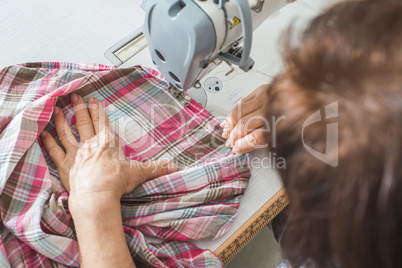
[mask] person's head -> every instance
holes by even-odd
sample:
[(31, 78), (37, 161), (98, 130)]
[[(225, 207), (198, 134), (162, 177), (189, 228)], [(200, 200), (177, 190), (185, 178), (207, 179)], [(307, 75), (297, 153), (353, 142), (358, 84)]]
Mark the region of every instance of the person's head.
[[(289, 221), (282, 240), (284, 256), (298, 266), (309, 257), (322, 266), (361, 267), (402, 267), (402, 145), (402, 1), (352, 1), (341, 3), (314, 19), (298, 40), (296, 46), (288, 39), (285, 54), (287, 69), (275, 79), (270, 88), (268, 117), (287, 116), (277, 124), (277, 136), (276, 153), (286, 159), (286, 169), (279, 170), (291, 201)], [(337, 116), (326, 120), (324, 107), (330, 104), (338, 110)], [(308, 117), (321, 109), (321, 121), (303, 126)], [(325, 155), (336, 168), (322, 161), (311, 154), (312, 149)], [(338, 143), (335, 147), (327, 148), (327, 136)], [(337, 127), (338, 133), (332, 128), (326, 128), (330, 124)]]

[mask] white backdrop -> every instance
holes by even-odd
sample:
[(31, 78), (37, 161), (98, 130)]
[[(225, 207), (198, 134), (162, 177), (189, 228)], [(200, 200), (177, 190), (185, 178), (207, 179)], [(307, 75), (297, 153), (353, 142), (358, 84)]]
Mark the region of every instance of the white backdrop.
[(144, 16), (143, 11), (140, 7), (141, 0), (86, 0), (82, 1), (74, 0), (55, 1), (51, 0), (34, 1), (30, 0), (0, 0), (0, 68), (19, 63), (39, 61), (64, 61), (82, 63), (96, 63), (111, 64), (104, 57), (104, 52), (116, 43), (135, 30), (141, 27)]

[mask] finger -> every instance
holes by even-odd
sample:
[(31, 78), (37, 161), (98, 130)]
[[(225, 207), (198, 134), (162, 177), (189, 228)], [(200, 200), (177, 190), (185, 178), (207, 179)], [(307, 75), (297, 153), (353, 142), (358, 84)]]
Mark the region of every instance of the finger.
[[(241, 105), (251, 101), (255, 99), (259, 92), (267, 89), (270, 86), (267, 84), (263, 85), (262, 85), (257, 88), (252, 92), (245, 97), (244, 97), (235, 105)], [(223, 129), (226, 122), (226, 120), (225, 120), (220, 124)], [(232, 112), (236, 109), (234, 109), (230, 112)], [(233, 117), (232, 119), (234, 119)], [(230, 116), (230, 113), (229, 114)]]
[(41, 134), (41, 139), (45, 149), (48, 153), (52, 160), (55, 164), (58, 169), (62, 166), (63, 161), (65, 157), (65, 153), (64, 152), (60, 147), (55, 140), (47, 131), (43, 131)]
[(149, 161), (145, 162), (140, 162), (140, 167), (144, 168), (143, 169), (143, 173), (145, 176), (145, 180), (148, 180), (156, 178), (162, 176), (170, 174), (177, 171), (177, 167), (173, 162), (167, 161)]
[(250, 101), (255, 98), (256, 92), (255, 94), (255, 90), (249, 94), (241, 99), (242, 102), (246, 102)]
[(237, 103), (235, 108), (231, 111), (226, 119), (221, 125), (224, 129), (224, 131), (222, 135), (224, 138), (228, 138), (229, 134), (237, 124), (238, 121), (243, 117), (261, 108), (265, 101), (265, 93), (269, 90), (269, 85), (265, 84), (257, 88), (251, 93), (247, 96), (242, 99)]
[(104, 129), (105, 127), (110, 130), (110, 125), (108, 119), (104, 110), (102, 106), (96, 98), (90, 97), (88, 100), (88, 108), (92, 119), (92, 123), (95, 131), (95, 134), (98, 134), (100, 130)]
[(266, 131), (262, 128), (260, 128), (255, 130), (241, 139), (237, 140), (233, 148), (233, 152), (239, 154), (244, 154), (257, 149), (267, 147), (267, 135)]
[(240, 119), (239, 121), (232, 131), (231, 131), (229, 136), (225, 144), (229, 147), (233, 147), (237, 140), (242, 138), (256, 129), (260, 128), (261, 127), (265, 127), (269, 130), (269, 125), (265, 117), (261, 116), (259, 112), (259, 111), (252, 113)]
[(222, 124), (224, 129), (224, 131), (222, 135), (224, 138), (228, 138), (229, 134), (237, 124), (240, 119), (257, 110), (260, 108), (260, 101), (257, 99), (253, 99), (249, 101), (241, 101), (237, 103), (235, 107), (228, 115), (225, 121), (225, 124)]
[(68, 124), (62, 111), (59, 107), (55, 107), (53, 117), (54, 122), (56, 130), (57, 133), (60, 141), (64, 147), (67, 151), (76, 149), (78, 145), (78, 143), (71, 130)]
[(76, 119), (76, 123), (77, 129), (79, 133), (81, 143), (82, 142), (84, 142), (89, 139), (92, 138), (95, 134), (94, 128), (86, 105), (82, 97), (77, 94), (72, 94), (71, 99), (72, 104)]
[(137, 178), (137, 181), (133, 182), (132, 189), (126, 189), (129, 191), (133, 190), (135, 187), (145, 182), (145, 181), (153, 179), (162, 176), (170, 174), (177, 171), (177, 166), (173, 163), (169, 161), (149, 161), (145, 162), (137, 162), (136, 169), (132, 169), (132, 170), (134, 176), (133, 177)]

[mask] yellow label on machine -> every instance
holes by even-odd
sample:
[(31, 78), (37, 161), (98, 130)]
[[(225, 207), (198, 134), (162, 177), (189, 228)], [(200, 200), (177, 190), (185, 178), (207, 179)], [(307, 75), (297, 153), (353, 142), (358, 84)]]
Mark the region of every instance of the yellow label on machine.
[(241, 22), (240, 19), (235, 16), (234, 16), (233, 20), (233, 24), (231, 25), (230, 29), (234, 28), (235, 26)]

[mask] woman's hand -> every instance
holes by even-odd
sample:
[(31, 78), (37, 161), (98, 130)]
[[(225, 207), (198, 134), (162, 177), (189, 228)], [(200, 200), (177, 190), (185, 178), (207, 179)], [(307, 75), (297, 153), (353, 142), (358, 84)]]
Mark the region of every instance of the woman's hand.
[(103, 108), (95, 98), (89, 98), (87, 107), (82, 97), (74, 93), (71, 98), (76, 119), (76, 123), (80, 138), (80, 143), (76, 140), (70, 129), (60, 108), (56, 107), (53, 117), (57, 133), (62, 144), (66, 150), (66, 153), (61, 149), (51, 135), (44, 131), (41, 136), (45, 148), (56, 165), (62, 183), (70, 193), (69, 204), (70, 211), (73, 215), (83, 209), (88, 210), (94, 201), (97, 207), (100, 207), (100, 200), (115, 201), (119, 202), (122, 195), (131, 191), (139, 185), (147, 180), (176, 171), (176, 167), (173, 163), (166, 161), (141, 162), (130, 161), (125, 157), (111, 128)]
[(121, 214), (120, 199), (122, 195), (131, 191), (139, 185), (147, 180), (176, 171), (176, 166), (172, 163), (167, 161), (161, 162), (144, 162), (130, 161), (125, 157), (111, 128), (104, 110), (98, 101), (94, 97), (88, 100), (88, 109), (83, 99), (79, 95), (73, 94), (71, 100), (76, 119), (76, 123), (80, 138), (80, 143), (76, 140), (71, 131), (60, 108), (56, 107), (53, 115), (56, 130), (60, 140), (66, 151), (62, 150), (50, 134), (44, 131), (41, 136), (45, 148), (56, 165), (62, 182), (66, 189), (70, 192), (69, 203), (69, 209), (73, 218), (79, 246), (81, 267), (135, 267), (132, 257), (128, 248), (123, 227)]
[(221, 125), (224, 130), (223, 133), (223, 137), (227, 139), (226, 145), (233, 148), (233, 152), (243, 154), (259, 148), (267, 146), (266, 133), (269, 129), (269, 124), (266, 118), (267, 109), (268, 91), (269, 85), (262, 85), (247, 96), (239, 101), (236, 106), (228, 115)]

